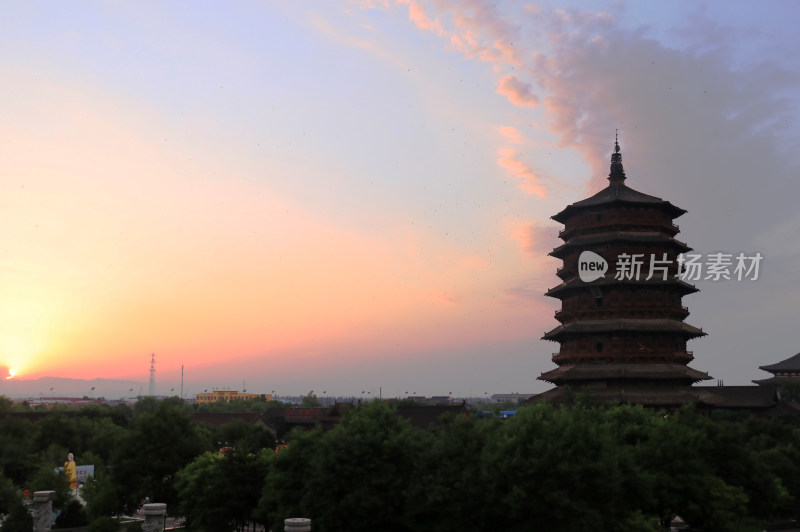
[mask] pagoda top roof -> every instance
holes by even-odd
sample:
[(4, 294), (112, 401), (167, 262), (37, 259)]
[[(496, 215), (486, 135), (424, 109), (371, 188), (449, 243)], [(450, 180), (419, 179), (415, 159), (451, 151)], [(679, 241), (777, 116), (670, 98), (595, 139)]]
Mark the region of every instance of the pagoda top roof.
[(771, 365), (759, 366), (759, 369), (769, 372), (792, 371), (800, 371), (800, 353), (795, 355), (780, 362)]
[(615, 141), (615, 151), (611, 158), (611, 168), (609, 176), (609, 185), (589, 198), (571, 204), (551, 218), (560, 223), (564, 223), (576, 212), (584, 209), (615, 204), (646, 205), (665, 209), (674, 219), (688, 212), (676, 206), (667, 201), (657, 197), (648, 195), (633, 189), (624, 184), (626, 177), (622, 165), (619, 144)]
[(577, 211), (593, 207), (616, 204), (645, 205), (665, 208), (674, 219), (688, 212), (674, 205), (670, 202), (657, 197), (648, 195), (633, 189), (621, 183), (617, 184), (613, 183), (589, 198), (573, 203), (551, 218), (557, 222), (564, 223)]

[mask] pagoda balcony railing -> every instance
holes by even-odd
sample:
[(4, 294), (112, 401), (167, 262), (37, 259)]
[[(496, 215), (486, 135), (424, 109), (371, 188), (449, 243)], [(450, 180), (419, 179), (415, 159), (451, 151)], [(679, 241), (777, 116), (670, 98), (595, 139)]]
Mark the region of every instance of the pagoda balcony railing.
[(552, 353), (552, 354), (551, 358), (554, 359), (558, 356), (559, 356), (559, 353)]
[(671, 222), (670, 227), (677, 232), (680, 232), (680, 230), (679, 226)]
[(674, 319), (678, 318), (682, 319), (684, 315), (689, 315), (689, 308), (681, 306), (679, 311), (674, 307), (666, 307), (662, 306), (654, 307), (646, 307), (624, 306), (614, 308), (610, 307), (598, 307), (587, 309), (563, 309), (555, 310), (553, 315), (556, 320), (589, 320), (615, 318), (650, 319)]

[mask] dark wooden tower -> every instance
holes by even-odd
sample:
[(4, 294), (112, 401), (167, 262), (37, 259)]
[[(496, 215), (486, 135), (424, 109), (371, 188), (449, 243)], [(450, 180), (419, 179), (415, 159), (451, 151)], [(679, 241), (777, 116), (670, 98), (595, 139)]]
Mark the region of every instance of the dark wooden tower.
[[(699, 401), (691, 384), (711, 377), (688, 366), (693, 357), (692, 351), (687, 350), (687, 341), (705, 335), (702, 330), (683, 322), (690, 312), (682, 303), (683, 296), (696, 292), (696, 288), (678, 278), (678, 255), (692, 249), (674, 237), (680, 230), (672, 221), (686, 212), (667, 201), (638, 192), (626, 185), (619, 144), (615, 141), (607, 187), (591, 197), (568, 206), (551, 218), (565, 225), (559, 236), (564, 242), (549, 254), (564, 261), (556, 273), (563, 282), (545, 294), (561, 301), (561, 309), (554, 314), (560, 325), (546, 333), (543, 339), (559, 343), (559, 350), (551, 356), (557, 368), (542, 374), (539, 379), (553, 383), (558, 387), (538, 396), (536, 400), (559, 400), (566, 388), (589, 391), (600, 399), (666, 406)], [(608, 266), (604, 273), (588, 283), (578, 269), (597, 271), (604, 259)], [(627, 267), (619, 271), (618, 262)]]

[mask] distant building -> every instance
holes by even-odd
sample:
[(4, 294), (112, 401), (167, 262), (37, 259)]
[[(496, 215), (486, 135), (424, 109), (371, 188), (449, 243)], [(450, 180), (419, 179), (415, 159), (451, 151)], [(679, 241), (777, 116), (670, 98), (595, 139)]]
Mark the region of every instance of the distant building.
[(509, 393), (507, 394), (493, 394), (491, 397), (491, 403), (517, 402), (524, 401), (535, 395), (536, 394), (530, 393)]
[(261, 398), (267, 401), (272, 401), (273, 397), (271, 393), (263, 394), (256, 394), (240, 392), (235, 390), (214, 390), (211, 392), (204, 392), (196, 394), (195, 399), (196, 404), (212, 403), (219, 401), (224, 401), (229, 402), (240, 399), (256, 399)]
[(773, 374), (770, 378), (752, 381), (760, 386), (774, 386), (779, 387), (789, 382), (800, 383), (800, 353), (780, 362), (771, 365), (759, 366), (760, 369)]
[(35, 398), (24, 399), (24, 403), (31, 407), (41, 406), (46, 407), (51, 407), (55, 405), (68, 405), (78, 407), (86, 406), (94, 404), (99, 404), (103, 403), (103, 399), (94, 399), (70, 397), (45, 397)]

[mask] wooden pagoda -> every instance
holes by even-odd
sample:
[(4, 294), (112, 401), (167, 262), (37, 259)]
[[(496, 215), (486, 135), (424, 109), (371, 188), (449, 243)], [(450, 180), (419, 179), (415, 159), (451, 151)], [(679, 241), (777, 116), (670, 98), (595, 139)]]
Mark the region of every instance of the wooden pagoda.
[[(556, 384), (555, 388), (534, 398), (534, 402), (545, 400), (557, 402), (565, 397), (565, 390), (586, 391), (601, 400), (628, 402), (657, 406), (669, 406), (692, 402), (705, 402), (704, 393), (692, 387), (693, 383), (711, 378), (708, 374), (688, 367), (694, 353), (687, 349), (687, 341), (706, 334), (700, 329), (684, 322), (690, 311), (682, 304), (682, 297), (695, 292), (696, 288), (678, 278), (678, 255), (692, 249), (674, 237), (680, 230), (672, 221), (686, 212), (667, 201), (636, 191), (626, 185), (619, 144), (615, 142), (610, 168), (609, 185), (593, 196), (568, 206), (551, 218), (565, 226), (558, 236), (565, 242), (549, 254), (564, 262), (556, 272), (562, 283), (548, 291), (545, 295), (561, 300), (561, 309), (554, 314), (559, 325), (545, 334), (543, 339), (559, 343), (559, 350), (551, 356), (557, 368), (542, 374), (539, 379)], [(590, 282), (584, 279), (579, 268), (598, 270), (604, 260), (608, 267)]]

